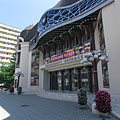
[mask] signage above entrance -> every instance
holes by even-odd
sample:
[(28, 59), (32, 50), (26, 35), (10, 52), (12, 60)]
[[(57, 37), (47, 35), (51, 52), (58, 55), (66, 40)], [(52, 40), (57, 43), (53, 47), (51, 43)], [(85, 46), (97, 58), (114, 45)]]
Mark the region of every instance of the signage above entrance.
[(68, 58), (74, 56), (75, 54), (73, 49), (69, 49), (71, 50), (67, 51), (64, 53), (57, 56), (51, 57), (51, 62), (52, 62), (66, 58)]
[(54, 66), (68, 63), (76, 61), (81, 59), (82, 57), (82, 55), (79, 55), (65, 59), (57, 61), (53, 63), (47, 64), (46, 63), (45, 68), (51, 67), (55, 67)]

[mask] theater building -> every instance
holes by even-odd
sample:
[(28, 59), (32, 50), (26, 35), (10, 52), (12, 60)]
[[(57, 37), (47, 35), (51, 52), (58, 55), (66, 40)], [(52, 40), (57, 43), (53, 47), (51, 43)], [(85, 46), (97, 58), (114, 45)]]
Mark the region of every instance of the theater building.
[[(83, 87), (89, 92), (93, 93), (99, 89), (104, 89), (110, 92), (114, 96), (118, 95), (118, 99), (120, 95), (119, 93), (120, 89), (119, 86), (120, 82), (119, 77), (119, 71), (120, 65), (118, 61), (120, 57), (119, 54), (120, 33), (119, 35), (120, 17), (118, 12), (120, 9), (120, 4), (119, 0), (61, 0), (58, 4), (44, 13), (39, 22), (28, 30), (23, 30), (19, 38), (23, 40), (18, 43), (21, 45), (21, 50), (17, 53), (19, 53), (19, 65), (16, 69), (16, 72), (20, 71), (24, 73), (24, 77), (20, 79), (20, 86), (22, 86), (24, 91), (33, 91), (37, 92), (42, 91), (76, 91), (80, 88)], [(80, 62), (87, 53), (96, 49), (100, 51), (103, 55), (109, 56), (111, 62), (107, 62), (104, 60), (99, 61), (98, 64), (94, 59), (94, 65), (89, 60), (84, 64)]]

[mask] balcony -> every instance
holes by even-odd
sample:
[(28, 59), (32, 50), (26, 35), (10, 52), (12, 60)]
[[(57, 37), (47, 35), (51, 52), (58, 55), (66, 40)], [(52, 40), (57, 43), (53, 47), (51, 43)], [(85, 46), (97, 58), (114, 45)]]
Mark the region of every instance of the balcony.
[(13, 58), (12, 55), (2, 54), (0, 54), (0, 57), (3, 58)]
[(0, 27), (8, 30), (10, 29), (17, 32), (21, 32), (21, 30), (13, 27), (2, 24), (0, 24)]
[(0, 59), (0, 62), (3, 63), (10, 63), (10, 59)]
[(0, 46), (4, 47), (11, 48), (15, 49), (15, 46), (13, 45), (9, 45), (1, 43), (0, 42)]
[(0, 36), (4, 38), (7, 38), (16, 40), (18, 38), (11, 35), (4, 34), (0, 33)]
[(11, 53), (15, 53), (15, 51), (13, 50), (1, 49), (0, 47), (0, 52), (4, 52)]
[(3, 42), (14, 44), (16, 45), (17, 43), (17, 41), (8, 40), (3, 38), (0, 38), (0, 41)]
[(16, 32), (15, 32), (4, 29), (0, 28), (0, 32), (4, 32), (9, 34), (19, 36), (21, 34)]
[(47, 52), (44, 57), (43, 64), (49, 64), (49, 63), (57, 61), (68, 58), (78, 55), (86, 53), (90, 51), (91, 49), (91, 40), (89, 39), (85, 41), (81, 47), (80, 43), (79, 43), (76, 45), (69, 48), (65, 48), (63, 51), (62, 49), (55, 51), (57, 52), (53, 51), (50, 53), (50, 56)]

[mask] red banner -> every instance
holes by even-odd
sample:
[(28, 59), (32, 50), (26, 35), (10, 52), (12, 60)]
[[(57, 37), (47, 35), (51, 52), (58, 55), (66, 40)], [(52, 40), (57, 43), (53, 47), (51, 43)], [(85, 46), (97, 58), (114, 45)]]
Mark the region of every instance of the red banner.
[(51, 59), (51, 63), (52, 62), (66, 58), (67, 58), (71, 57), (75, 55), (74, 51), (69, 51), (71, 52), (66, 52), (60, 55), (52, 57)]
[(51, 58), (51, 62), (53, 62), (64, 58), (62, 53), (61, 55), (57, 56)]
[(64, 58), (68, 58), (74, 56), (74, 51), (69, 51), (71, 52), (64, 53)]

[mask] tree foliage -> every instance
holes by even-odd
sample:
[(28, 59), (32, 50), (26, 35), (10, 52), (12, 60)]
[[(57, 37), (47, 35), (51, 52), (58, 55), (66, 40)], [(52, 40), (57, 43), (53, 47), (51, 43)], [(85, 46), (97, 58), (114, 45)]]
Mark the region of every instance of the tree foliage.
[(0, 84), (4, 84), (5, 87), (8, 88), (11, 86), (13, 86), (14, 82), (14, 77), (13, 77), (15, 70), (15, 56), (13, 56), (13, 59), (11, 61), (8, 66), (2, 65), (0, 68)]

